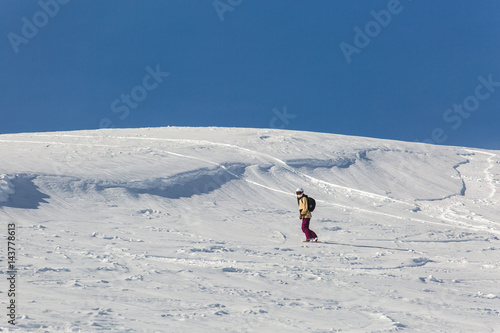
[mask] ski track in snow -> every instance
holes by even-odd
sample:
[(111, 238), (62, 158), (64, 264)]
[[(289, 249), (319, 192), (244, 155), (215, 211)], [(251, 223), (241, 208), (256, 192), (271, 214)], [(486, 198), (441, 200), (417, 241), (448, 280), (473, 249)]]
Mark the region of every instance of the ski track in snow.
[[(488, 164), (487, 168), (484, 169), (484, 178), (489, 185), (491, 189), (490, 193), (488, 197), (489, 198), (493, 198), (496, 193), (496, 188), (495, 183), (491, 174), (490, 171), (494, 166), (495, 164), (493, 160), (495, 158), (497, 158), (497, 155), (492, 153), (481, 151), (469, 149), (466, 150), (472, 153), (474, 153), (485, 154), (489, 156), (487, 160)], [(497, 183), (499, 182), (497, 179)]]
[[(19, 328), (24, 331), (217, 332), (392, 332), (396, 331), (449, 332), (497, 332), (500, 309), (496, 306), (500, 293), (498, 275), (499, 224), (492, 218), (497, 211), (498, 155), (467, 148), (469, 163), (454, 163), (457, 176), (467, 190), (436, 200), (407, 201), (363, 190), (358, 182), (348, 187), (323, 178), (327, 173), (311, 175), (299, 168), (307, 165), (307, 158), (299, 160), (300, 151), (291, 156), (293, 167), (282, 158), (235, 144), (203, 140), (115, 135), (104, 136), (51, 133), (19, 136), (11, 140), (0, 137), (0, 143), (15, 143), (26, 149), (27, 145), (88, 147), (88, 151), (72, 154), (52, 155), (73, 164), (53, 164), (54, 172), (26, 172), (39, 166), (30, 166), (18, 171), (12, 167), (1, 170), (6, 203), (16, 190), (11, 177), (33, 177), (32, 200), (41, 202), (29, 209), (0, 206), (0, 212), (8, 222), (18, 224), (19, 244)], [(311, 226), (326, 238), (324, 243), (302, 244), (291, 181), (316, 190), (319, 205)], [(152, 153), (144, 156), (144, 169), (162, 170), (151, 157), (156, 155), (161, 163), (166, 156), (173, 158), (179, 170), (160, 176), (115, 177), (120, 173), (105, 170), (108, 164), (120, 168), (120, 163), (141, 161), (140, 149)], [(94, 158), (94, 148), (106, 149), (119, 163)], [(116, 154), (128, 146), (138, 150), (129, 158)], [(159, 146), (131, 145), (132, 141), (169, 143)], [(164, 185), (167, 190), (178, 186), (179, 192), (171, 197), (162, 195)], [(253, 162), (232, 160), (237, 150)], [(107, 134), (135, 133), (133, 129), (107, 132)], [(268, 139), (288, 132), (270, 130)], [(210, 155), (199, 150), (206, 146), (214, 147)], [(31, 148), (34, 158), (46, 153)], [(199, 130), (185, 129), (186, 137)], [(270, 202), (260, 200), (254, 196), (270, 198)], [(204, 177), (216, 179), (214, 186)], [(236, 135), (249, 130), (233, 130)], [(36, 190), (49, 197), (40, 198)], [(325, 163), (326, 170), (336, 165)], [(343, 148), (351, 143), (343, 139)], [(223, 179), (221, 171), (231, 176)], [(111, 144), (118, 139), (122, 144)]]

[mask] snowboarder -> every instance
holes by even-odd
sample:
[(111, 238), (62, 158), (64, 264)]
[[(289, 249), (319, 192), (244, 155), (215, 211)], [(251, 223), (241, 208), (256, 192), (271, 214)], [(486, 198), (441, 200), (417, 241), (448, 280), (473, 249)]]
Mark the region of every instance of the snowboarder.
[(308, 200), (307, 195), (304, 194), (304, 190), (301, 188), (297, 188), (296, 192), (299, 208), (300, 215), (299, 217), (302, 221), (302, 230), (306, 237), (306, 242), (317, 241), (319, 240), (315, 232), (310, 229), (309, 228), (310, 221), (312, 216), (311, 212), (309, 211)]

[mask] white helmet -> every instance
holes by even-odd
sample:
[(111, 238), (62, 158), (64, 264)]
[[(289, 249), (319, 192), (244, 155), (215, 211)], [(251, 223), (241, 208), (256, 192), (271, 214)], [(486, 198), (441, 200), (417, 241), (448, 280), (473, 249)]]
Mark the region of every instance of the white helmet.
[(296, 194), (300, 194), (304, 192), (304, 190), (303, 189), (299, 187), (299, 188), (296, 189)]

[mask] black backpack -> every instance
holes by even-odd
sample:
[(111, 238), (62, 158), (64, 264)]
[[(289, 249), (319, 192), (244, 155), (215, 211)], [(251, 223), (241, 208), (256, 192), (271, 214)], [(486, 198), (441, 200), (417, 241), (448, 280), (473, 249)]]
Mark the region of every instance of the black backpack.
[[(309, 212), (313, 212), (316, 206), (316, 202), (313, 198), (306, 195), (303, 196), (306, 197), (308, 205), (308, 208)], [(298, 201), (300, 200), (299, 198)]]
[(313, 212), (316, 206), (316, 201), (312, 197), (306, 196), (308, 204), (308, 210), (311, 212)]

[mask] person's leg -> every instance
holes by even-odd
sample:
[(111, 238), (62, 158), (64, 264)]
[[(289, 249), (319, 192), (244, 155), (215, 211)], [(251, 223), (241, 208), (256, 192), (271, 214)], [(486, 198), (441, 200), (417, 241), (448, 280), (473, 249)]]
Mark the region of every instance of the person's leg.
[(305, 235), (307, 240), (314, 238), (314, 232), (310, 232), (312, 231), (309, 229), (310, 218), (304, 218), (302, 221), (302, 231), (303, 231)]
[(317, 240), (318, 237), (314, 231), (310, 229), (309, 230), (311, 234), (312, 238), (316, 238)]

